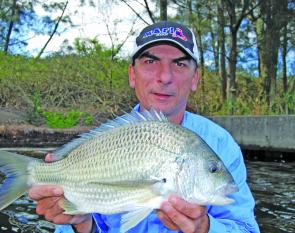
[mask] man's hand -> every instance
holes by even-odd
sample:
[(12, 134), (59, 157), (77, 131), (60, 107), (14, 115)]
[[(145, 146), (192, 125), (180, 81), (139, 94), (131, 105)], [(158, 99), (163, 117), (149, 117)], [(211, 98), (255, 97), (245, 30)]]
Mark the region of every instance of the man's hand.
[(163, 223), (167, 227), (172, 230), (179, 230), (185, 233), (207, 233), (209, 229), (209, 218), (207, 214), (207, 210), (206, 207), (194, 204), (191, 204), (174, 195), (171, 195), (168, 200), (163, 203), (160, 210), (157, 212), (159, 218)]
[[(86, 233), (90, 232), (92, 227), (92, 217), (90, 214), (82, 215), (71, 215), (63, 214), (63, 209), (59, 206), (58, 201), (65, 197), (63, 195), (63, 190), (60, 186), (54, 185), (37, 185), (29, 188), (29, 197), (37, 202), (36, 212), (40, 215), (44, 215), (45, 219), (52, 222), (56, 224), (71, 224), (76, 228), (77, 232)], [(44, 160), (48, 162), (52, 162), (52, 155), (48, 154)]]

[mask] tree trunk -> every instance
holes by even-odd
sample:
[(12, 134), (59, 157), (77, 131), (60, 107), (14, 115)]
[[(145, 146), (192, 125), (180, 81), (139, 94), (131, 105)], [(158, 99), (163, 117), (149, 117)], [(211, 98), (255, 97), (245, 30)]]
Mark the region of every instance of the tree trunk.
[(166, 21), (167, 19), (167, 0), (160, 0), (160, 20)]
[(261, 7), (261, 11), (264, 18), (265, 30), (263, 40), (263, 47), (261, 51), (262, 54), (261, 59), (261, 74), (264, 81), (264, 88), (266, 99), (267, 104), (270, 109), (276, 95), (276, 80), (278, 56), (278, 51), (280, 44), (280, 30), (286, 23), (286, 17), (284, 17), (287, 11), (287, 0), (275, 1), (277, 0), (270, 0), (268, 1), (263, 1)]
[(16, 4), (17, 0), (13, 0), (13, 2), (11, 12), (10, 23), (9, 21), (8, 31), (6, 35), (5, 43), (4, 48), (4, 53), (7, 54), (8, 52), (10, 40), (11, 35), (14, 23), (15, 12), (16, 8)]
[[(230, 114), (234, 114), (235, 110), (235, 104), (237, 91), (236, 82), (236, 75), (237, 53), (237, 33), (240, 27), (242, 21), (245, 17), (247, 14), (246, 15), (246, 10), (248, 10), (249, 6), (249, 0), (240, 1), (242, 4), (241, 9), (238, 8), (238, 1), (234, 1), (224, 0), (223, 1), (225, 5), (229, 16), (230, 26), (229, 25), (231, 36), (230, 50), (229, 67), (229, 85), (227, 89), (227, 98), (230, 104), (230, 108), (229, 110)], [(238, 17), (236, 11), (240, 13), (239, 14)]]
[(217, 42), (218, 38), (217, 40), (218, 37), (216, 29), (216, 25), (214, 21), (214, 17), (215, 13), (211, 8), (212, 7), (208, 7), (208, 19), (210, 23), (210, 27), (211, 45), (213, 53), (214, 61), (214, 69), (216, 74), (220, 73), (219, 72), (219, 43)]
[(253, 23), (256, 34), (257, 42), (257, 48), (258, 66), (258, 73), (259, 77), (262, 77), (261, 71), (262, 67), (261, 66), (262, 54), (263, 42), (264, 28), (264, 24), (262, 19), (260, 18), (253, 22)]
[[(282, 35), (283, 34), (282, 52), (282, 74), (283, 92), (284, 96), (288, 95), (287, 94), (288, 89), (287, 76), (287, 58), (286, 60), (287, 54), (287, 44), (288, 40), (287, 31), (287, 24), (286, 24), (283, 29)], [(288, 104), (286, 99), (285, 97), (284, 104), (285, 114), (288, 114), (289, 110), (288, 108)]]
[(282, 52), (282, 77), (283, 89), (283, 93), (286, 94), (288, 89), (287, 80), (287, 63), (286, 59), (287, 55), (287, 43), (288, 39), (287, 34), (287, 25), (285, 25), (283, 29), (283, 35)]
[(229, 66), (229, 85), (227, 89), (227, 91), (228, 101), (229, 101), (231, 105), (230, 114), (234, 114), (235, 108), (236, 94), (237, 90), (236, 81), (236, 74), (237, 54), (237, 31), (233, 30), (231, 32), (231, 43), (230, 47)]
[(218, 8), (218, 40), (220, 51), (220, 66), (221, 86), (221, 93), (223, 102), (225, 101), (227, 97), (226, 93), (227, 87), (227, 83), (226, 64), (226, 60), (225, 41), (226, 43), (225, 36), (224, 28), (225, 26), (225, 21), (223, 11), (222, 1), (219, 1)]

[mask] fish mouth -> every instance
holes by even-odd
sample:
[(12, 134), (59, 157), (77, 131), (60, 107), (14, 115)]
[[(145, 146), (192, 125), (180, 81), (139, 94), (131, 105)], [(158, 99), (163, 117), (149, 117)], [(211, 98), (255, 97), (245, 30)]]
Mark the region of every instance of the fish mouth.
[(229, 183), (231, 184), (227, 184), (220, 186), (217, 190), (217, 192), (225, 196), (231, 194), (232, 194), (239, 191), (239, 190), (238, 186), (234, 183)]
[(231, 184), (226, 184), (221, 186), (216, 190), (217, 192), (216, 196), (214, 198), (214, 204), (217, 205), (227, 205), (233, 203), (235, 200), (229, 197), (226, 196), (229, 195), (239, 191), (239, 189), (237, 185), (233, 183), (229, 183)]

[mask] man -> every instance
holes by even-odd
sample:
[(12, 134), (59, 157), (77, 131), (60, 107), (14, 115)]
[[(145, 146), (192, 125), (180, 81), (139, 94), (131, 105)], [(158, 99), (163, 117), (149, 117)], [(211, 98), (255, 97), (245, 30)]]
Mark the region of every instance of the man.
[[(151, 214), (137, 226), (128, 232), (147, 232), (166, 232), (179, 231), (187, 233), (224, 232), (260, 232), (253, 213), (255, 203), (246, 181), (246, 170), (240, 149), (229, 134), (225, 130), (203, 117), (185, 111), (189, 93), (196, 90), (199, 78), (197, 68), (198, 59), (196, 42), (193, 33), (183, 25), (176, 23), (163, 21), (144, 28), (136, 40), (136, 45), (132, 57), (133, 61), (129, 68), (129, 84), (134, 89), (139, 102), (135, 109), (141, 111), (152, 107), (164, 113), (170, 121), (183, 126), (199, 134), (220, 157), (234, 178), (240, 191), (232, 195), (236, 202), (226, 206), (202, 206), (188, 203), (176, 196), (170, 196), (168, 200), (162, 203), (161, 209)], [(64, 191), (58, 186), (37, 186), (30, 189), (29, 196), (38, 201), (37, 213), (45, 215), (46, 219), (57, 224), (71, 224), (73, 225), (58, 226), (56, 232), (73, 232), (72, 227), (77, 232), (118, 232), (120, 225), (120, 214), (107, 216), (98, 214), (77, 216), (64, 215), (57, 203)], [(46, 160), (50, 160), (49, 155)]]

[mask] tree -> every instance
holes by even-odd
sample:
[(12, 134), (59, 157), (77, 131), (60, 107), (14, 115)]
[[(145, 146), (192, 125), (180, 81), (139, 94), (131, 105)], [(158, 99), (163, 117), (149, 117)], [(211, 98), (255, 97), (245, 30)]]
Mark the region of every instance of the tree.
[(226, 42), (225, 31), (224, 31), (226, 24), (225, 26), (224, 7), (223, 2), (224, 1), (220, 0), (218, 2), (217, 9), (218, 7), (218, 42), (220, 50), (220, 57), (219, 55), (220, 61), (220, 66), (221, 86), (221, 93), (223, 101), (224, 102), (227, 98), (227, 91), (226, 93), (227, 87), (227, 81), (226, 62), (226, 51), (225, 46)]
[(227, 98), (229, 102), (232, 107), (230, 111), (232, 115), (235, 109), (235, 105), (237, 92), (236, 73), (237, 57), (238, 53), (237, 46), (238, 35), (238, 31), (242, 22), (244, 18), (254, 10), (260, 3), (253, 6), (249, 5), (251, 0), (238, 0), (240, 1), (232, 0), (222, 0), (223, 2), (229, 18), (230, 40), (230, 44), (229, 67), (229, 84), (227, 87)]
[[(1, 15), (0, 28), (1, 34), (6, 35), (1, 37), (0, 38), (0, 45), (5, 53), (11, 52), (14, 53), (20, 53), (24, 52), (29, 40), (33, 37), (40, 34), (45, 35), (49, 34), (50, 38), (43, 47), (40, 53), (42, 54), (48, 43), (54, 34), (57, 33), (57, 27), (60, 22), (72, 24), (71, 23), (70, 17), (63, 14), (61, 15), (64, 17), (60, 17), (56, 19), (52, 19), (49, 15), (53, 12), (60, 9), (64, 10), (65, 4), (53, 1), (47, 2), (35, 0), (29, 0), (31, 1), (23, 0), (5, 0), (0, 2), (0, 17)], [(41, 7), (49, 14), (45, 16), (41, 16), (37, 15), (35, 11), (36, 7)], [(34, 34), (34, 36), (28, 36)]]
[(273, 0), (269, 0), (267, 1), (262, 1), (261, 6), (261, 12), (263, 24), (259, 26), (261, 26), (262, 35), (259, 35), (262, 37), (261, 54), (260, 66), (261, 72), (261, 76), (264, 81), (264, 89), (266, 100), (269, 108), (276, 95), (276, 78), (277, 74), (278, 54), (278, 50), (280, 46), (280, 31), (287, 23), (287, 17), (285, 17), (288, 13), (288, 0), (283, 0), (279, 1)]
[(110, 53), (111, 61), (111, 66), (109, 66), (106, 73), (108, 73), (109, 85), (109, 95), (111, 99), (113, 96), (113, 69), (112, 65), (115, 61), (116, 56), (120, 51), (122, 47), (130, 36), (134, 34), (134, 29), (135, 19), (130, 25), (130, 29), (129, 31), (123, 39), (120, 39), (118, 33), (117, 34), (120, 22), (121, 24), (121, 19), (116, 19), (112, 21), (114, 22), (109, 22), (108, 18), (111, 13), (113, 6), (111, 2), (109, 1), (105, 1), (104, 4), (105, 7), (103, 9), (100, 13), (103, 17), (103, 21), (107, 29), (108, 35), (110, 39), (111, 45), (111, 50), (110, 48), (111, 54)]
[(14, 25), (16, 10), (17, 5), (16, 4), (16, 0), (13, 0), (13, 2), (11, 8), (11, 13), (9, 22), (8, 31), (6, 36), (4, 49), (4, 53), (7, 54), (8, 49), (11, 35), (13, 26)]
[[(242, 21), (244, 19), (246, 11), (249, 5), (249, 0), (240, 1), (228, 0), (224, 0), (223, 2), (229, 16), (229, 22), (230, 22), (229, 26), (231, 35), (230, 40), (230, 44), (229, 67), (229, 84), (227, 88), (227, 97), (229, 102), (233, 104), (235, 103), (236, 93), (237, 89), (236, 82), (236, 75), (237, 53), (237, 34)], [(231, 109), (231, 114), (235, 113), (234, 112), (234, 108)], [(239, 9), (240, 13), (238, 14), (237, 12)]]
[[(20, 27), (24, 24), (24, 18), (28, 12), (32, 10), (32, 4), (29, 2), (18, 0), (8, 1), (10, 0), (3, 0), (5, 1), (1, 1), (0, 8), (0, 14), (1, 18), (0, 25), (2, 24), (1, 29), (1, 35), (3, 35), (0, 39), (0, 45), (3, 45), (3, 50), (5, 54), (7, 54), (9, 50), (10, 45), (15, 42), (15, 37), (13, 37), (13, 33), (16, 32), (17, 34), (21, 33)], [(26, 18), (29, 20), (32, 18)]]

